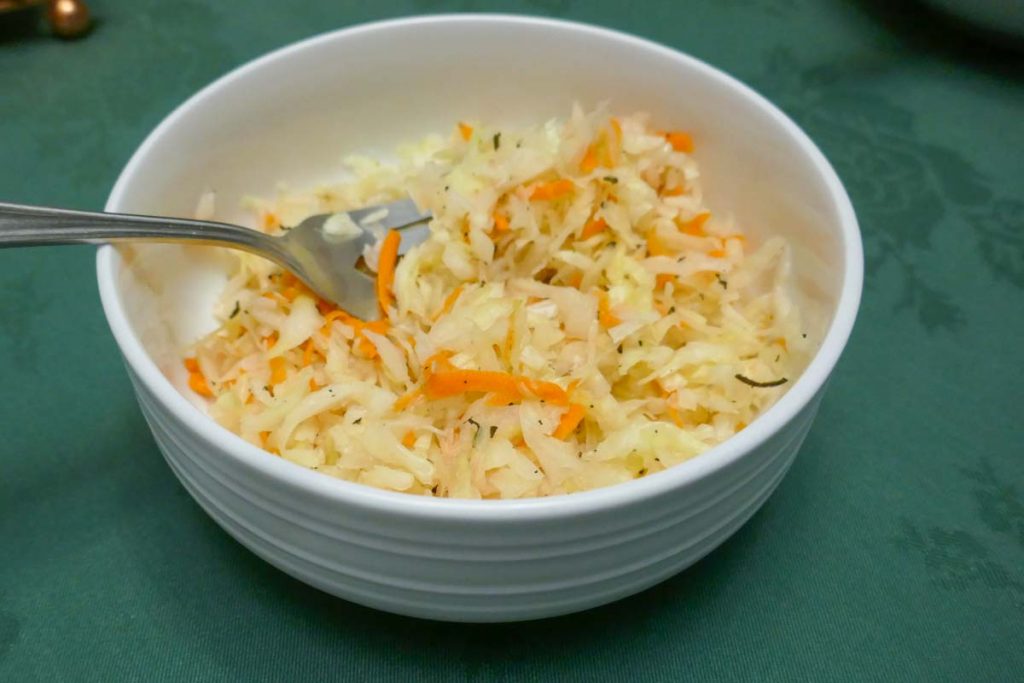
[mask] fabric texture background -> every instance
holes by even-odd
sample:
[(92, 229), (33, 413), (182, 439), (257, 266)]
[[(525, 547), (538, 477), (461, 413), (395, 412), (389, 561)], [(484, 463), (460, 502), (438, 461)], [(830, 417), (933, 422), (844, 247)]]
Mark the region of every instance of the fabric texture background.
[(83, 41), (64, 43), (30, 30), (29, 21), (0, 15), (0, 199), (98, 210), (131, 151), (171, 108), (210, 80), (259, 54), (317, 33), (374, 19), (443, 11), (507, 11), (571, 18), (632, 32), (693, 54), (749, 83), (789, 113), (822, 148), (847, 184), (864, 231), (868, 273), (860, 319), (799, 459), (770, 501), (734, 538), (698, 565), (644, 594), (579, 615), (518, 625), (470, 626), (431, 623), (382, 614), (318, 593), (265, 564), (220, 531), (189, 498), (163, 462), (143, 422), (97, 300), (92, 247), (0, 250), (0, 680), (422, 680), (455, 681), (624, 680), (1007, 681), (1024, 679), (1024, 159), (1024, 53), (1004, 49), (917, 4), (864, 0), (696, 0), (643, 3), (643, 10), (612, 1), (540, 0), (500, 3), (466, 0), (231, 2), (224, 0), (91, 0), (98, 27)]

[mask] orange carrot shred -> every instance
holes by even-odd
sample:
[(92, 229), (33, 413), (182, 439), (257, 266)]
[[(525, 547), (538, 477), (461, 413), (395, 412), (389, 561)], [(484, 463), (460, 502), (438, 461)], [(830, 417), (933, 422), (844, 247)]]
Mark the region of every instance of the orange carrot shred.
[(440, 310), (435, 316), (435, 320), (448, 313), (451, 311), (463, 291), (463, 286), (459, 285), (447, 296)]
[(741, 421), (739, 421), (736, 427), (737, 431), (741, 431), (747, 426), (745, 422)]
[(290, 302), (295, 300), (294, 299), (298, 296), (300, 292), (299, 288), (294, 286), (290, 286), (285, 288), (281, 293), (284, 298)]
[(315, 379), (311, 378), (308, 383), (309, 390), (312, 392), (318, 391), (322, 387), (316, 381)]
[(474, 130), (472, 126), (463, 122), (459, 122), (458, 127), (459, 133), (463, 140), (468, 142), (471, 138)]
[(623, 137), (621, 124), (617, 117), (610, 117), (609, 121), (617, 139), (617, 141), (621, 143), (622, 137)]
[(200, 371), (200, 370), (197, 358), (193, 357), (189, 358), (185, 358), (183, 362), (184, 362), (184, 366), (189, 373), (195, 373)]
[(466, 393), (497, 393), (520, 400), (532, 398), (536, 398), (558, 405), (568, 404), (568, 396), (564, 389), (553, 383), (495, 371), (448, 369), (430, 375), (424, 385), (424, 390), (428, 398), (444, 398)]
[(401, 441), (402, 445), (408, 448), (412, 448), (415, 444), (416, 438), (415, 433), (411, 430), (406, 432)]
[(561, 417), (558, 425), (552, 434), (553, 438), (564, 440), (574, 432), (584, 417), (585, 411), (583, 405), (576, 403), (571, 403), (566, 411)]
[(607, 292), (601, 290), (598, 294), (598, 300), (599, 322), (606, 328), (616, 327), (621, 321), (611, 310)]
[(595, 153), (594, 144), (588, 146), (580, 163), (580, 171), (583, 173), (590, 173), (597, 167), (598, 163), (597, 153)]
[(342, 309), (338, 308), (327, 313), (324, 317), (324, 324), (321, 329), (321, 334), (328, 335), (330, 331), (330, 325), (336, 319), (357, 330), (361, 329), (362, 321), (356, 318)]
[(656, 285), (659, 290), (663, 288), (667, 284), (676, 281), (676, 276), (672, 274), (666, 273), (661, 273), (656, 275)]
[(583, 278), (583, 273), (577, 272), (570, 277), (568, 281), (569, 285), (577, 289), (581, 286)]
[(287, 379), (287, 365), (285, 359), (280, 356), (270, 359), (269, 363), (271, 372), (270, 377), (270, 383), (273, 387)]
[(392, 228), (387, 234), (384, 239), (380, 250), (376, 288), (379, 307), (382, 315), (386, 316), (393, 297), (391, 289), (394, 281), (395, 267), (402, 234)]
[(606, 221), (602, 218), (593, 218), (587, 222), (582, 231), (581, 235), (581, 239), (588, 239), (604, 231), (607, 227)]
[(302, 366), (304, 367), (308, 366), (312, 363), (315, 350), (312, 339), (308, 339), (304, 346), (302, 360)]
[(362, 356), (372, 360), (378, 356), (377, 348), (370, 340), (364, 337), (360, 336), (357, 341), (355, 347)]
[(682, 196), (685, 192), (685, 188), (682, 186), (679, 186), (662, 191), (661, 196), (666, 197)]
[(213, 398), (213, 393), (209, 386), (205, 377), (201, 372), (192, 372), (189, 377), (188, 385), (195, 393), (208, 398)]
[(264, 230), (274, 229), (280, 225), (279, 219), (274, 213), (270, 212), (263, 213), (263, 220), (262, 222)]
[(539, 184), (534, 187), (530, 195), (530, 200), (551, 200), (559, 198), (573, 191), (575, 186), (570, 179), (561, 179)]
[(669, 255), (673, 253), (661, 240), (657, 235), (656, 230), (652, 230), (648, 233), (647, 240), (647, 249), (650, 256), (662, 256)]
[(684, 132), (670, 132), (665, 134), (667, 140), (675, 151), (687, 153), (692, 153), (694, 150), (694, 143), (691, 135)]
[(726, 256), (726, 251), (723, 249), (713, 249), (708, 252), (709, 256), (713, 258), (722, 258)]
[(703, 228), (704, 225), (710, 217), (710, 212), (702, 212), (690, 220), (679, 224), (678, 226), (681, 232), (692, 236), (703, 237), (707, 235)]
[(400, 412), (417, 400), (423, 393), (423, 388), (418, 388), (408, 392), (397, 399), (393, 405), (392, 409), (396, 412)]
[(509, 228), (509, 220), (504, 214), (496, 210), (493, 214), (494, 228), (494, 232), (501, 233), (507, 231)]
[(276, 331), (263, 338), (264, 343), (265, 343), (268, 350), (272, 348), (276, 344), (278, 339), (278, 335)]

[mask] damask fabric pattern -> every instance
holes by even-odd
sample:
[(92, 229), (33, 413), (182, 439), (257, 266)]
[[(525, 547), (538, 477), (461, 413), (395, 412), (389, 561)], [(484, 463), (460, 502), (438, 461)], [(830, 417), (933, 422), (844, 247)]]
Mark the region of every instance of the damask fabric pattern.
[(499, 10), (558, 16), (619, 28), (682, 49), (738, 76), (780, 105), (819, 143), (849, 188), (864, 231), (868, 271), (861, 317), (806, 444), (787, 478), (764, 508), (732, 540), (695, 567), (642, 595), (580, 615), (529, 624), (487, 627), (435, 624), (385, 615), (325, 596), (277, 572), (236, 544), (203, 515), (165, 467), (143, 423), (97, 302), (92, 248), (0, 251), (0, 680), (279, 680), (336, 677), (357, 680), (1024, 680), (1024, 194), (1024, 58), (937, 17), (923, 5), (872, 0), (699, 0), (643, 3), (643, 12), (614, 1), (528, 0), (498, 4), (467, 0), (327, 2), (92, 0), (98, 29), (81, 43), (59, 43), (31, 32), (31, 21), (0, 19), (0, 199), (98, 209), (131, 150), (176, 103), (219, 74), (267, 50), (318, 32), (373, 19), (423, 12)]

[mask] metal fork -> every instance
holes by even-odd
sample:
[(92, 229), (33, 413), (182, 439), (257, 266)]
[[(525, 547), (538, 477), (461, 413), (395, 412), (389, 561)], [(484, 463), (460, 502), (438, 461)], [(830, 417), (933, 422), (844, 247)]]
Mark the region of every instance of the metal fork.
[(82, 243), (105, 243), (126, 241), (189, 242), (242, 249), (270, 259), (291, 271), (317, 294), (367, 321), (379, 315), (375, 301), (374, 278), (356, 267), (365, 246), (378, 238), (362, 226), (361, 221), (383, 210), (388, 210), (378, 225), (402, 231), (400, 254), (425, 240), (429, 234), (427, 224), (432, 214), (419, 210), (410, 198), (386, 204), (349, 211), (348, 215), (359, 229), (358, 234), (340, 236), (324, 232), (324, 224), (333, 214), (312, 215), (279, 237), (236, 225), (218, 222), (140, 215), (79, 211), (0, 203), (0, 248), (5, 247)]

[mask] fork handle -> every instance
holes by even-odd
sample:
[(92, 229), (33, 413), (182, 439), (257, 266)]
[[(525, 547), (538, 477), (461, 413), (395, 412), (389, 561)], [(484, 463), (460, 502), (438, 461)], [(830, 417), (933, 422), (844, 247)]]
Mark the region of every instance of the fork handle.
[(129, 240), (145, 240), (165, 242), (185, 241), (235, 247), (270, 257), (282, 257), (281, 250), (270, 236), (239, 226), (224, 223), (175, 218), (59, 209), (34, 206), (0, 203), (0, 248), (7, 247), (86, 243), (97, 244)]

